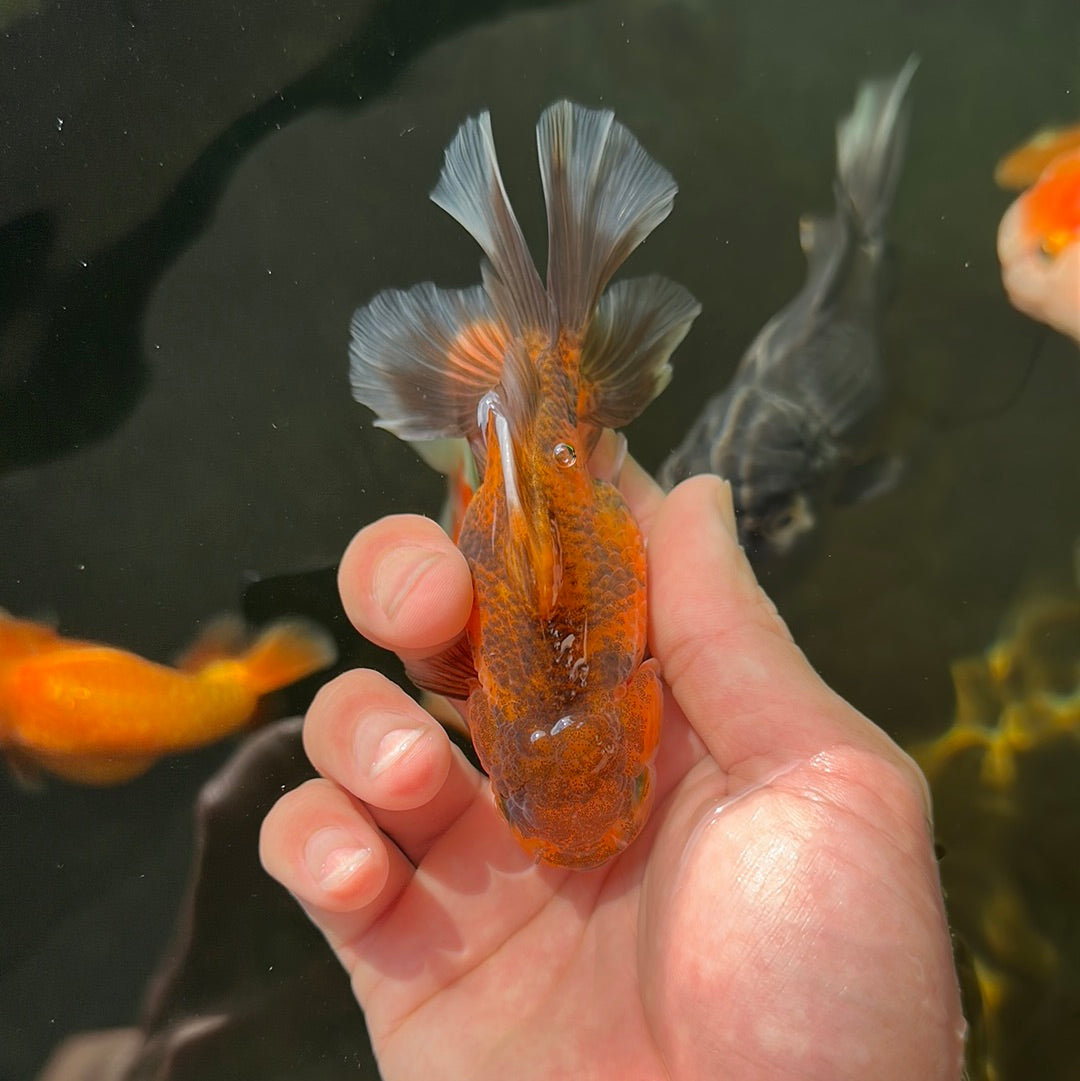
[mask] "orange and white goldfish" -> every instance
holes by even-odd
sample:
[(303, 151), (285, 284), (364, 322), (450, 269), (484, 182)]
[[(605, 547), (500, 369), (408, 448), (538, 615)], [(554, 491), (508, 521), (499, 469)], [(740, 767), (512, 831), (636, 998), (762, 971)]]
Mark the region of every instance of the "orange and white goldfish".
[(1047, 256), (1057, 256), (1068, 246), (1080, 240), (1080, 147), (1054, 158), (1045, 168), (1034, 185), (1017, 200), (1020, 207), (1020, 226), (1026, 245), (1038, 248)]
[(999, 226), (997, 244), (1004, 286), (1012, 305), (1080, 342), (1080, 128), (1079, 124), (1072, 130), (1075, 135), (1073, 148), (1056, 154), (1042, 169), (1034, 183), (1008, 208)]
[(1019, 191), (1032, 185), (1038, 180), (1048, 165), (1064, 153), (1080, 148), (1080, 123), (1068, 126), (1045, 128), (1037, 132), (1023, 144), (1013, 150), (997, 163), (994, 173), (995, 184), (1004, 189)]
[(0, 747), (18, 769), (43, 769), (67, 780), (99, 785), (117, 784), (144, 773), (161, 756), (206, 745), (242, 728), (252, 718), (259, 698), (334, 663), (337, 649), (326, 634), (303, 622), (285, 621), (272, 625), (244, 652), (217, 627), (194, 645), (178, 669), (154, 663), (126, 651), (91, 642), (65, 638), (43, 624), (13, 618), (0, 610)]
[(564, 101), (548, 107), (537, 122), (537, 141), (549, 230), (547, 285), (536, 270), (502, 183), (487, 112), (465, 122), (451, 143), (432, 199), (465, 227), (484, 250), (483, 284), (464, 290), (440, 290), (430, 283), (381, 293), (352, 317), (351, 378), (354, 398), (376, 411), (380, 425), (408, 441), (467, 437), (481, 480), (465, 511), (458, 542), (473, 572), (474, 606), (464, 639), (446, 654), (409, 670), (416, 683), (434, 692), (465, 699), (469, 731), (502, 813), (525, 848), (543, 862), (577, 868), (597, 867), (632, 843), (648, 818), (653, 796), (653, 760), (659, 739), (662, 693), (657, 661), (646, 659), (645, 546), (633, 516), (614, 486), (591, 475), (586, 463), (604, 427), (620, 427), (636, 417), (670, 380), (670, 357), (701, 308), (685, 289), (655, 275), (606, 286), (620, 264), (670, 212), (677, 185), (609, 111), (590, 110)]
[(447, 492), (440, 518), (440, 524), (448, 535), (457, 543), (463, 525), (466, 510), (479, 484), (479, 478), (475, 462), (467, 439), (444, 439), (428, 442), (416, 442), (412, 447), (428, 465), (445, 476), (447, 481)]

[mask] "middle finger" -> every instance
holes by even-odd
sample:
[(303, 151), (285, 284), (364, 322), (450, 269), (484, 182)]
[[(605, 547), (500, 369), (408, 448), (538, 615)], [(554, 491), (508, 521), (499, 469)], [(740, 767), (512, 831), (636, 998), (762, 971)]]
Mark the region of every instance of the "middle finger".
[(448, 831), (482, 791), (482, 777), (450, 741), (441, 726), (401, 689), (381, 675), (369, 670), (355, 670), (338, 677), (321, 690), (308, 711), (303, 733), (306, 754), (319, 772), (364, 802), (377, 826), (391, 838), (412, 862), (419, 863), (437, 837)]

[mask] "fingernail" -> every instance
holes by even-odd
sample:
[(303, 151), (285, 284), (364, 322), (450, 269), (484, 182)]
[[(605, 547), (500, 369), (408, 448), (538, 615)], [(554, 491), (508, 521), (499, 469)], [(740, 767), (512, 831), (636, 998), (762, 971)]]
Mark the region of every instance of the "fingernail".
[(723, 479), (718, 496), (718, 504), (721, 518), (725, 529), (734, 539), (738, 540), (738, 534), (733, 499), (732, 487), (729, 481)]
[(308, 841), (305, 851), (305, 858), (310, 872), (323, 890), (332, 891), (339, 889), (371, 858), (370, 848), (357, 845), (356, 840), (349, 832), (339, 827), (328, 827), (315, 833)]
[(428, 549), (410, 545), (404, 545), (392, 549), (383, 555), (375, 567), (372, 582), (372, 594), (388, 620), (393, 620), (402, 603), (432, 564), (441, 558), (441, 554)]
[(423, 729), (413, 728), (399, 728), (391, 731), (382, 737), (377, 747), (370, 766), (369, 772), (372, 777), (378, 776), (398, 761), (402, 759), (423, 733)]

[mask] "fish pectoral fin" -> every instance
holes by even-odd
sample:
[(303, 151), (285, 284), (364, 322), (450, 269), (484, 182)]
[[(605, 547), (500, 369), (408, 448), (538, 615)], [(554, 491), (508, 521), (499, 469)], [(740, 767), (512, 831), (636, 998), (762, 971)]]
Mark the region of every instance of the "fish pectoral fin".
[(427, 712), (447, 730), (466, 739), (470, 736), (468, 726), (460, 710), (446, 696), (435, 694), (431, 692), (424, 692), (420, 703)]
[(620, 428), (634, 419), (666, 387), (671, 377), (670, 357), (686, 335), (702, 306), (681, 286), (660, 276), (653, 275), (618, 282), (601, 298), (583, 341), (581, 367), (583, 400), (579, 402), (579, 419), (603, 427)]
[(355, 312), (351, 321), (350, 375), (353, 397), (376, 413), (379, 425), (403, 439), (414, 441), (466, 436), (475, 431), (477, 402), (502, 379), (508, 334), (481, 285), (461, 290), (443, 290), (428, 281), (407, 290), (385, 290)]
[(466, 634), (462, 634), (456, 642), (441, 653), (429, 658), (406, 660), (405, 665), (407, 676), (421, 689), (453, 699), (467, 699), (476, 683), (477, 675), (470, 643)]
[(833, 496), (834, 503), (841, 506), (870, 501), (894, 490), (902, 480), (906, 469), (906, 460), (899, 454), (879, 454), (867, 460), (851, 465), (840, 478)]
[(478, 464), (467, 440), (460, 438), (452, 438), (412, 444), (414, 451), (429, 465), (447, 477), (447, 495), (440, 517), (440, 523), (449, 536), (456, 542), (459, 538), (466, 510), (480, 484)]

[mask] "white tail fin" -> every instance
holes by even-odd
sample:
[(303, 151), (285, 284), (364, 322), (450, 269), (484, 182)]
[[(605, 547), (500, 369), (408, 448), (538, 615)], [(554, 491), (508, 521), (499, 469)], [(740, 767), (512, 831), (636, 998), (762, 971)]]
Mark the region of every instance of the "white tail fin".
[(495, 151), (489, 114), (485, 112), (463, 124), (446, 150), (443, 170), (430, 198), (459, 222), (478, 242), (489, 260), (501, 287), (489, 288), (497, 310), (516, 333), (528, 328), (548, 329), (550, 322), (549, 305), (541, 282), (504, 188)]
[(561, 100), (544, 111), (537, 126), (537, 143), (549, 225), (548, 287), (560, 324), (571, 329), (583, 329), (614, 271), (670, 212), (678, 186), (670, 174), (646, 153), (634, 136), (607, 111), (596, 111)]
[(873, 244), (882, 242), (885, 220), (890, 210), (904, 160), (908, 122), (907, 93), (919, 62), (913, 54), (894, 78), (869, 81), (860, 86), (852, 112), (837, 124), (837, 180), (840, 190), (854, 212), (861, 237)]

